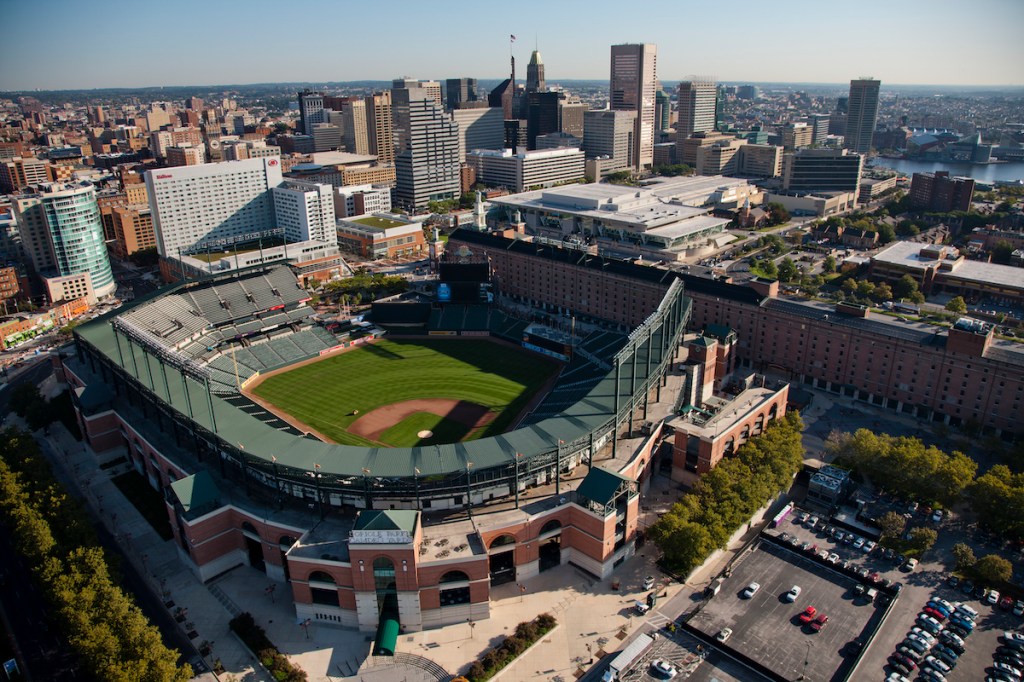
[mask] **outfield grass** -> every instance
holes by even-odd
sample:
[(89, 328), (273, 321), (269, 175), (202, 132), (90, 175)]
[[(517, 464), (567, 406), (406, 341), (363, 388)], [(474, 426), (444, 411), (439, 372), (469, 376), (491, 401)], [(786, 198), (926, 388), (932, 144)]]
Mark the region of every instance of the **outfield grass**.
[[(443, 398), (473, 402), (500, 413), (488, 426), (468, 434), (467, 440), (502, 433), (557, 369), (557, 365), (535, 354), (484, 340), (432, 340), (412, 341), (383, 340), (268, 378), (255, 388), (254, 394), (339, 443), (369, 446), (374, 444), (346, 430), (358, 417), (380, 406), (415, 399)], [(425, 428), (439, 432), (413, 415), (392, 427), (398, 431), (388, 435), (388, 444), (398, 447), (416, 445), (419, 441), (416, 432)], [(448, 433), (451, 427), (441, 424), (439, 428)], [(401, 443), (389, 440), (403, 435)]]

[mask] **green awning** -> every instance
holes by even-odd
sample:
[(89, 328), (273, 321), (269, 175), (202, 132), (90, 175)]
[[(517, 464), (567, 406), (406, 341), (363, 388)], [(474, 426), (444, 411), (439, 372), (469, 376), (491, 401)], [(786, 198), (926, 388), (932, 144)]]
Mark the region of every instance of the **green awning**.
[(397, 614), (386, 612), (382, 613), (375, 639), (374, 646), (373, 655), (380, 656), (393, 656), (395, 652), (395, 648), (399, 634), (400, 626)]
[(631, 482), (629, 478), (622, 476), (617, 473), (595, 466), (584, 478), (577, 490), (577, 495), (597, 503), (603, 506), (611, 502), (622, 485)]
[(181, 504), (187, 517), (194, 518), (221, 507), (220, 494), (215, 482), (208, 472), (200, 471), (196, 474), (174, 481), (170, 486), (172, 491)]

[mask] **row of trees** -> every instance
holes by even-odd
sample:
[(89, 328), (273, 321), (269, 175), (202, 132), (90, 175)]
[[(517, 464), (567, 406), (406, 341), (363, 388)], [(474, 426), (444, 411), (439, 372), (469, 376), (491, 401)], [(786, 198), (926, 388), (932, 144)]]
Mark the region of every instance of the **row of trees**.
[(0, 431), (0, 512), (12, 530), (16, 550), (28, 560), (41, 588), (65, 629), (68, 639), (93, 677), (118, 682), (184, 682), (193, 676), (190, 666), (177, 667), (178, 653), (164, 646), (159, 631), (151, 625), (130, 597), (118, 586), (119, 578), (113, 574), (80, 504), (71, 498), (55, 480), (30, 434), (14, 429)]
[(981, 583), (987, 585), (999, 585), (1006, 582), (1011, 578), (1013, 566), (1011, 562), (996, 554), (989, 554), (977, 559), (971, 547), (963, 543), (957, 543), (951, 548), (956, 564), (956, 570), (961, 573), (974, 578)]
[(925, 299), (919, 288), (917, 281), (909, 275), (904, 275), (891, 286), (886, 282), (875, 283), (868, 280), (858, 280), (851, 278), (844, 280), (840, 286), (840, 292), (844, 300), (851, 300), (865, 304), (876, 303), (893, 300), (908, 300), (916, 304), (924, 303)]
[(371, 301), (384, 297), (402, 293), (408, 289), (408, 281), (399, 275), (389, 275), (381, 273), (371, 273), (362, 268), (351, 277), (330, 282), (323, 286), (325, 296), (335, 297), (358, 306), (361, 301)]
[(877, 486), (904, 498), (923, 500), (930, 503), (937, 503), (948, 508), (959, 500), (963, 492), (973, 481), (977, 468), (976, 462), (957, 450), (948, 454), (933, 446), (926, 447), (921, 440), (913, 437), (899, 437), (886, 434), (877, 434), (867, 429), (860, 429), (853, 433), (833, 433), (826, 442), (826, 449), (836, 457), (835, 463), (855, 470), (871, 479)]
[(948, 508), (962, 500), (967, 501), (983, 527), (1007, 539), (1024, 540), (1024, 473), (1015, 473), (1005, 465), (996, 465), (975, 479), (978, 464), (959, 451), (946, 453), (933, 446), (927, 447), (917, 438), (876, 434), (866, 429), (861, 429), (852, 434), (832, 434), (826, 444), (826, 449), (836, 456), (837, 464), (847, 466), (870, 478), (876, 485), (907, 499), (916, 499)]
[(678, 502), (649, 529), (650, 538), (661, 548), (668, 568), (684, 575), (699, 565), (716, 549), (724, 547), (730, 537), (758, 509), (790, 486), (793, 476), (802, 467), (803, 455), (801, 433), (803, 425), (798, 413), (792, 412), (770, 424), (763, 434), (753, 438), (739, 448), (734, 456), (723, 459), (714, 469), (703, 475), (693, 489)]

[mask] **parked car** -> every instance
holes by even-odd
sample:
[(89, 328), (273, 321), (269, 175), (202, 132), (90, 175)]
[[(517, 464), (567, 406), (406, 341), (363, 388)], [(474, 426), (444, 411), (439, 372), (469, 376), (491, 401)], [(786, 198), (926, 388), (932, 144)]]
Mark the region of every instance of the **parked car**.
[(760, 584), (756, 582), (752, 582), (742, 592), (741, 596), (748, 599), (753, 597), (757, 592), (760, 588)]
[(1000, 598), (1000, 593), (994, 589), (990, 589), (985, 596), (984, 599), (985, 602), (991, 605), (995, 605), (999, 602)]
[(928, 644), (918, 639), (912, 639), (909, 637), (902, 642), (902, 646), (905, 646), (923, 655), (930, 648)]
[(934, 645), (933, 651), (939, 656), (949, 663), (954, 664), (958, 661), (960, 655), (945, 645), (941, 644)]
[(654, 587), (656, 580), (654, 576), (647, 576), (643, 582), (643, 590), (645, 591), (650, 590)]
[(955, 588), (959, 585), (960, 581), (959, 577), (955, 575), (950, 575), (946, 582), (947, 582), (947, 586), (951, 588)]
[(949, 625), (953, 627), (959, 628), (969, 633), (973, 632), (975, 625), (972, 620), (964, 618), (955, 615), (950, 618)]
[(827, 615), (821, 613), (811, 624), (810, 622), (810, 627), (816, 632), (817, 632), (824, 628), (827, 623), (829, 619)]
[(1014, 600), (1008, 595), (1003, 595), (999, 601), (999, 607), (1003, 610), (1009, 611), (1013, 608)]
[(915, 570), (918, 564), (918, 560), (915, 558), (909, 558), (906, 562), (901, 569), (905, 572), (911, 572)]
[(716, 639), (721, 642), (724, 642), (728, 640), (732, 633), (732, 629), (727, 627), (720, 630), (716, 636)]
[(1017, 644), (1024, 645), (1024, 635), (1016, 632), (1010, 631), (1004, 631), (1003, 636), (1004, 641), (1009, 644)]
[(656, 659), (651, 664), (650, 668), (652, 675), (660, 679), (667, 680), (673, 679), (679, 673), (676, 669), (670, 662), (663, 659)]
[(972, 593), (974, 589), (974, 585), (972, 581), (968, 580), (965, 580), (960, 583), (960, 588), (961, 592), (968, 595)]
[(909, 656), (897, 652), (892, 655), (892, 659), (907, 667), (908, 669), (912, 670), (917, 667), (917, 662)]
[(834, 537), (837, 543), (839, 542), (843, 542), (844, 541), (846, 537), (846, 533), (844, 531), (838, 530), (837, 531)]
[(936, 523), (940, 523), (943, 518), (943, 510), (935, 510), (931, 517), (932, 522)]
[(840, 560), (840, 556), (836, 553), (830, 553), (827, 558), (828, 563), (835, 565), (839, 564)]
[(1017, 600), (1014, 606), (1013, 610), (1013, 614), (1017, 616), (1024, 616), (1024, 601), (1020, 600)]
[(785, 601), (792, 603), (798, 598), (802, 590), (800, 586), (794, 584), (791, 588), (784, 596)]
[(943, 629), (942, 624), (932, 617), (925, 614), (919, 614), (916, 621), (922, 628), (932, 633), (937, 633)]
[(853, 543), (853, 547), (856, 549), (860, 549), (864, 546), (865, 542), (864, 538), (858, 537), (857, 537), (855, 541)]
[(863, 552), (868, 554), (875, 550), (877, 543), (874, 541), (870, 541), (865, 543), (862, 549)]
[(799, 616), (800, 622), (805, 624), (809, 623), (816, 617), (817, 613), (817, 609), (813, 606), (808, 606)]
[(925, 660), (926, 664), (944, 674), (948, 673), (952, 670), (952, 666), (937, 657), (933, 655), (934, 656), (928, 656)]
[(922, 612), (933, 618), (939, 622), (944, 622), (948, 617), (941, 611), (935, 608), (930, 606), (926, 606)]

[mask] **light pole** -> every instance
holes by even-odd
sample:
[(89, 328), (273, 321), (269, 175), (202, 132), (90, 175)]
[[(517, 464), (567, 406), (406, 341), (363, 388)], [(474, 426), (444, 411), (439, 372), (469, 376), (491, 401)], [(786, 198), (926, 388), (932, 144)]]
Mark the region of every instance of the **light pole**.
[(363, 467), (362, 471), (364, 478), (365, 507), (367, 510), (372, 509), (372, 505), (370, 493), (370, 488), (369, 477), (371, 473), (371, 469)]
[(801, 680), (807, 680), (807, 669), (809, 664), (809, 660), (812, 643), (810, 642), (805, 642), (806, 646), (804, 665), (803, 671), (798, 679)]

